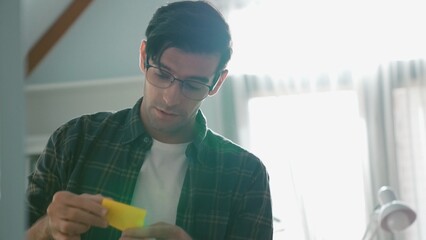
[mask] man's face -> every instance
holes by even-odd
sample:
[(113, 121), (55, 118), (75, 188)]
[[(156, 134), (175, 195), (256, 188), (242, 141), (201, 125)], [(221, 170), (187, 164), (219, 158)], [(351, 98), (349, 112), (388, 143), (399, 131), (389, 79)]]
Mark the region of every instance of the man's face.
[[(153, 86), (149, 81), (145, 80), (143, 101), (141, 105), (141, 116), (145, 126), (153, 137), (158, 140), (167, 143), (178, 143), (191, 141), (194, 133), (193, 129), (196, 114), (202, 102), (190, 99), (184, 96), (181, 91), (181, 83), (175, 80), (170, 87), (163, 89)], [(180, 80), (193, 79), (206, 79), (208, 85), (212, 85), (214, 76), (219, 62), (219, 55), (214, 54), (212, 55), (188, 53), (176, 48), (168, 48), (163, 53), (158, 64), (150, 61), (149, 64), (157, 66), (171, 73)], [(143, 65), (146, 55), (144, 52), (144, 46), (141, 46), (141, 69), (146, 73), (147, 69)], [(222, 84), (221, 80), (218, 85)], [(149, 71), (153, 70), (148, 68)]]

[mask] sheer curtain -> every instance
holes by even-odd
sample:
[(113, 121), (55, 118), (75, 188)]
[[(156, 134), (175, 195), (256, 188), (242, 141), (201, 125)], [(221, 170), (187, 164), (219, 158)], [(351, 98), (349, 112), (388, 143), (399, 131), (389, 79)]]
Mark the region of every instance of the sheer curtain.
[[(312, 1), (232, 0), (233, 4), (221, 5), (234, 8), (225, 10), (234, 39), (234, 56), (229, 65), (230, 79), (226, 81), (219, 97), (223, 98), (223, 121), (227, 136), (260, 154), (270, 171), (274, 203), (276, 239), (360, 239), (370, 220), (370, 215), (377, 204), (377, 191), (383, 185), (390, 185), (402, 200), (407, 202), (417, 213), (418, 218), (412, 226), (403, 232), (391, 234), (380, 231), (376, 239), (407, 240), (426, 239), (426, 193), (424, 173), (426, 169), (426, 138), (425, 101), (426, 71), (425, 63), (426, 51), (424, 29), (426, 18), (422, 2), (417, 0), (375, 1), (360, 0), (354, 1)], [(275, 181), (277, 175), (281, 182)]]
[(395, 235), (395, 239), (426, 239), (426, 200), (426, 189), (424, 185), (425, 180), (424, 173), (426, 169), (426, 122), (425, 118), (426, 108), (426, 66), (424, 60), (414, 60), (410, 61), (396, 61), (379, 67), (376, 75), (371, 77), (364, 77), (361, 81), (362, 86), (360, 90), (364, 117), (366, 119), (369, 145), (369, 158), (367, 172), (370, 194), (377, 203), (376, 192), (381, 185), (390, 185), (395, 189), (401, 198), (414, 208), (418, 216), (416, 222), (407, 230)]
[[(271, 183), (276, 221), (276, 239), (285, 239), (291, 236), (300, 239), (360, 239), (370, 220), (370, 214), (378, 203), (377, 192), (382, 185), (390, 185), (400, 198), (413, 208), (419, 214), (416, 222), (406, 230), (393, 235), (379, 230), (378, 239), (413, 240), (425, 239), (426, 235), (425, 223), (426, 193), (424, 172), (426, 171), (426, 126), (425, 115), (426, 105), (426, 66), (424, 60), (386, 62), (373, 71), (361, 73), (342, 71), (337, 74), (326, 73), (313, 76), (294, 76), (280, 77), (252, 75), (231, 76), (223, 90), (227, 89), (222, 96), (225, 100), (223, 110), (228, 113), (223, 120), (231, 118), (233, 114), (237, 127), (228, 129), (230, 134), (235, 129), (234, 135), (239, 143), (250, 148), (262, 157), (271, 173)], [(269, 97), (276, 98), (263, 105), (265, 116), (250, 114), (250, 100)], [(296, 128), (298, 132), (292, 140), (274, 135), (281, 134), (290, 135)], [(305, 99), (301, 106), (299, 101), (280, 101), (280, 97)], [(256, 125), (260, 133), (253, 133), (252, 125)], [(293, 115), (278, 116), (286, 112)], [(348, 114), (347, 109), (357, 109)], [(315, 150), (315, 144), (323, 148)], [(289, 156), (288, 152), (296, 153)]]
[(248, 77), (244, 80), (249, 101), (249, 139), (248, 147), (262, 158), (270, 172), (274, 214), (276, 218), (276, 239), (360, 239), (365, 217), (365, 208), (362, 173), (362, 159), (366, 158), (363, 131), (364, 127), (359, 117), (356, 91), (354, 91), (351, 76), (345, 73), (333, 76), (325, 74), (314, 77), (264, 78)]

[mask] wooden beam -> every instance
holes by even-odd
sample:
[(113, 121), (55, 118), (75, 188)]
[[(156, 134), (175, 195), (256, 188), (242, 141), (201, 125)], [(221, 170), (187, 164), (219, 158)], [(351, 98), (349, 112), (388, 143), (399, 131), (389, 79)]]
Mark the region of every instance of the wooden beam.
[(26, 62), (26, 76), (30, 75), (31, 73), (49, 51), (65, 33), (72, 25), (93, 0), (73, 0), (67, 8), (50, 27), (36, 43), (32, 47), (27, 55)]

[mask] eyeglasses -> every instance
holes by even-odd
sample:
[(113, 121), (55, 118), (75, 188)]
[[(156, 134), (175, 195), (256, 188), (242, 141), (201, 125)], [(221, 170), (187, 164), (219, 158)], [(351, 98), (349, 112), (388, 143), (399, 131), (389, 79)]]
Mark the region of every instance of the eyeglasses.
[(156, 87), (163, 89), (169, 88), (173, 83), (174, 81), (178, 81), (180, 84), (181, 93), (186, 97), (190, 99), (198, 101), (202, 100), (208, 96), (209, 92), (213, 90), (219, 77), (218, 74), (215, 74), (215, 78), (212, 85), (208, 85), (200, 81), (196, 80), (186, 79), (188, 80), (182, 80), (177, 78), (169, 72), (159, 67), (145, 63), (146, 73), (146, 80), (151, 84)]

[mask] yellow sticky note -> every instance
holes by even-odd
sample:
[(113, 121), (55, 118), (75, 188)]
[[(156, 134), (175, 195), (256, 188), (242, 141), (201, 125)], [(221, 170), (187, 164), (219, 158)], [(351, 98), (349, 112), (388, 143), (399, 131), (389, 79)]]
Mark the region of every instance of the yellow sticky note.
[(109, 225), (118, 229), (122, 231), (129, 228), (139, 227), (143, 227), (146, 214), (146, 210), (141, 208), (134, 207), (126, 204), (115, 201), (110, 199), (105, 198), (101, 201), (103, 206), (108, 209), (107, 218)]

